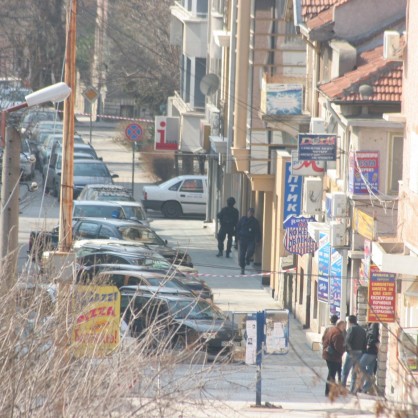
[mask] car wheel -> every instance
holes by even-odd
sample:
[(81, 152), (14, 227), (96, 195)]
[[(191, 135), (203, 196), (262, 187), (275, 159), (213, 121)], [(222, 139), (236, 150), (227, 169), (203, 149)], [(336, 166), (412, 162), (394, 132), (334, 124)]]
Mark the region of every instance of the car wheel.
[(178, 218), (182, 216), (182, 209), (179, 203), (174, 201), (168, 201), (163, 205), (162, 210), (163, 215), (168, 218)]

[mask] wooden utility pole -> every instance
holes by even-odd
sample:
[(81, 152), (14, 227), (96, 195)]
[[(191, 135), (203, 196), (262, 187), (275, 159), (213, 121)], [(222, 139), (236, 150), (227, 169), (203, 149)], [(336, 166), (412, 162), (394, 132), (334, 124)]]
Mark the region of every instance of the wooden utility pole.
[(71, 3), (67, 13), (67, 28), (65, 70), (65, 82), (71, 89), (73, 93), (64, 101), (63, 136), (63, 153), (62, 158), (63, 164), (61, 180), (60, 197), (59, 240), (59, 251), (64, 252), (70, 251), (72, 244), (72, 225), (73, 191), (74, 187), (73, 176), (74, 148), (74, 115), (76, 84), (76, 28), (77, 6), (77, 0), (70, 0)]

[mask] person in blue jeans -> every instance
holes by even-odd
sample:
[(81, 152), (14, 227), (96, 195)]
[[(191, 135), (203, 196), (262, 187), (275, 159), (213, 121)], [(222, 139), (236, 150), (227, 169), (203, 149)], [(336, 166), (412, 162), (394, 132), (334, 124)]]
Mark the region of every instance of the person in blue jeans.
[(362, 373), (362, 383), (361, 392), (366, 393), (370, 390), (374, 382), (374, 377), (377, 364), (377, 359), (378, 351), (380, 343), (379, 338), (379, 323), (369, 323), (366, 335), (367, 341), (366, 345), (366, 349), (362, 356), (360, 360), (360, 366)]
[(254, 208), (250, 208), (247, 213), (247, 216), (243, 216), (239, 221), (236, 230), (236, 235), (238, 239), (239, 245), (239, 264), (241, 268), (241, 274), (245, 274), (245, 266), (250, 264), (255, 251), (256, 244), (261, 241), (261, 232), (260, 225), (258, 221), (254, 216), (255, 211)]
[(357, 322), (357, 317), (351, 314), (348, 318), (349, 328), (348, 328), (345, 341), (346, 355), (342, 370), (342, 386), (345, 387), (351, 370), (351, 377), (350, 392), (354, 394), (358, 388), (356, 384), (357, 376), (360, 367), (359, 363), (363, 353), (366, 349), (366, 332)]

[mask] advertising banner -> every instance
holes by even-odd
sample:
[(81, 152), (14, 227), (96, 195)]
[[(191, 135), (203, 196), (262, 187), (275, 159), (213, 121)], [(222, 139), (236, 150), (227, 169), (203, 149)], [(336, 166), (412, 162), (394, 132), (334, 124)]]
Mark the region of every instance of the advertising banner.
[(298, 159), (302, 161), (336, 161), (336, 153), (337, 139), (336, 135), (302, 133), (298, 135)]
[(283, 219), (286, 220), (289, 216), (293, 215), (297, 216), (301, 214), (302, 186), (302, 177), (292, 175), (290, 162), (286, 162), (285, 177), (284, 204), (284, 208)]
[(329, 301), (330, 309), (330, 314), (339, 314), (341, 309), (342, 279), (343, 281), (342, 272), (342, 265), (343, 257), (338, 251), (333, 248), (331, 251), (330, 281)]
[(155, 118), (155, 150), (178, 150), (179, 146), (179, 139), (180, 131), (179, 118), (175, 117), (157, 116)]
[(296, 216), (292, 215), (284, 221), (285, 234), (284, 237), (284, 246), (286, 250), (293, 254), (297, 254), (302, 255), (315, 252), (319, 245), (310, 237), (308, 230), (308, 222), (316, 222), (315, 217)]
[(371, 270), (370, 273), (368, 299), (367, 322), (379, 322), (390, 323), (395, 322), (396, 294), (396, 275), (397, 274)]
[(115, 349), (119, 343), (120, 339), (120, 294), (116, 286), (76, 286), (75, 288), (72, 305), (75, 322), (73, 326), (71, 342), (74, 349), (74, 355), (77, 357), (87, 356), (92, 357), (102, 357), (107, 355)]
[(349, 180), (348, 189), (349, 193), (361, 195), (370, 194), (369, 189), (376, 193), (379, 187), (379, 151), (351, 151), (349, 157)]
[(319, 235), (318, 260), (318, 300), (324, 302), (329, 302), (329, 280), (330, 258), (330, 244), (329, 233), (324, 232), (320, 232)]
[(303, 93), (303, 86), (299, 84), (290, 84), (268, 83), (267, 84), (264, 79), (262, 83), (261, 102), (261, 110), (267, 115), (299, 115), (302, 113)]
[(292, 170), (292, 175), (303, 176), (323, 176), (325, 172), (325, 161), (300, 161), (298, 158), (298, 152), (299, 151), (295, 150), (291, 152)]

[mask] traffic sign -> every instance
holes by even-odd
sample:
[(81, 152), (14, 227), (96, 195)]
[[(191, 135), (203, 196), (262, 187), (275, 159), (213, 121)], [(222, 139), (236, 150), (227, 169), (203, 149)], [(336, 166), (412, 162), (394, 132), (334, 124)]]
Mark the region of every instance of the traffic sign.
[(132, 141), (138, 141), (142, 139), (143, 133), (143, 129), (140, 124), (135, 123), (131, 123), (126, 127), (125, 132), (126, 137)]
[(90, 86), (83, 91), (82, 95), (91, 103), (93, 103), (96, 99), (97, 101), (98, 93), (98, 92), (94, 87)]

